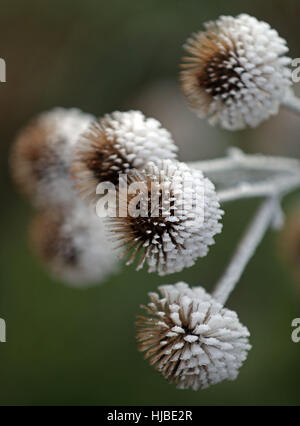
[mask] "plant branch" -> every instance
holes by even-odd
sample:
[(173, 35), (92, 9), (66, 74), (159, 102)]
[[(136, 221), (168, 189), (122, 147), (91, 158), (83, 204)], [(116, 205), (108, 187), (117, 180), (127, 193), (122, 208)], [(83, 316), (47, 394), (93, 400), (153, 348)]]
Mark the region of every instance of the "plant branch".
[(203, 161), (189, 162), (188, 165), (193, 168), (199, 169), (204, 173), (226, 172), (228, 170), (232, 171), (233, 169), (270, 171), (273, 172), (292, 172), (296, 170), (300, 171), (300, 161), (296, 159), (276, 156), (266, 156), (259, 154), (246, 154), (237, 148), (230, 148), (228, 151), (228, 156), (223, 158), (209, 160)]
[[(204, 172), (214, 182), (221, 182), (222, 188), (218, 190), (219, 199), (222, 203), (243, 198), (262, 197), (267, 197), (276, 194), (283, 195), (300, 187), (300, 160), (282, 157), (265, 156), (257, 154), (251, 155), (247, 155), (236, 148), (231, 148), (228, 153), (228, 157), (204, 161), (192, 162), (188, 163), (190, 167), (198, 169)], [(253, 181), (251, 181), (251, 171)]]
[(225, 203), (226, 202), (244, 198), (265, 197), (271, 196), (276, 194), (280, 194), (282, 196), (300, 187), (300, 172), (292, 176), (275, 178), (271, 180), (267, 180), (263, 182), (259, 183), (241, 183), (234, 187), (218, 191), (218, 197), (221, 203)]
[(246, 266), (250, 259), (254, 254), (266, 231), (276, 217), (277, 216), (278, 202), (278, 197), (271, 197), (264, 201), (259, 209), (250, 225), (247, 229), (245, 234), (238, 245), (237, 250), (226, 270), (217, 284), (213, 294), (214, 298), (224, 305), (225, 303), (241, 276)]

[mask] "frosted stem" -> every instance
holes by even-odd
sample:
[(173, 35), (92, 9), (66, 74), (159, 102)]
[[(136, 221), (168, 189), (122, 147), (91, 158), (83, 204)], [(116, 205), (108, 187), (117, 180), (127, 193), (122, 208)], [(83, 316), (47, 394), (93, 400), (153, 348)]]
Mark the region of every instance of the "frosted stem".
[(290, 91), (287, 96), (286, 96), (282, 102), (282, 106), (296, 113), (296, 114), (300, 114), (300, 98), (299, 98), (295, 95), (293, 91)]
[(245, 234), (239, 244), (236, 252), (220, 280), (217, 284), (213, 294), (214, 298), (224, 305), (240, 278), (246, 266), (250, 259), (254, 254), (266, 231), (276, 217), (278, 206), (278, 197), (271, 197), (266, 200), (259, 209), (250, 225), (247, 229)]
[[(207, 174), (212, 181), (220, 181), (225, 188), (218, 191), (219, 198), (222, 203), (243, 198), (262, 197), (278, 194), (282, 195), (300, 187), (300, 160), (282, 157), (264, 156), (259, 154), (247, 155), (237, 148), (231, 148), (228, 153), (228, 157), (203, 161), (192, 162), (188, 163), (190, 167), (198, 169)], [(260, 176), (260, 180), (257, 181), (256, 175)], [(255, 180), (251, 181), (251, 173)], [(233, 180), (231, 176), (235, 173)]]
[(242, 183), (230, 188), (218, 191), (218, 197), (221, 203), (225, 203), (226, 202), (244, 198), (265, 197), (271, 196), (275, 194), (283, 195), (294, 190), (295, 189), (300, 187), (300, 172), (292, 176), (284, 177), (280, 176), (271, 180), (266, 180), (265, 182), (257, 183)]
[(287, 172), (295, 170), (300, 171), (300, 161), (296, 159), (272, 156), (266, 156), (259, 154), (245, 154), (237, 148), (229, 148), (227, 157), (202, 161), (188, 162), (188, 165), (193, 168), (199, 169), (204, 173), (211, 173), (231, 171), (238, 168), (244, 170), (255, 170), (279, 172)]

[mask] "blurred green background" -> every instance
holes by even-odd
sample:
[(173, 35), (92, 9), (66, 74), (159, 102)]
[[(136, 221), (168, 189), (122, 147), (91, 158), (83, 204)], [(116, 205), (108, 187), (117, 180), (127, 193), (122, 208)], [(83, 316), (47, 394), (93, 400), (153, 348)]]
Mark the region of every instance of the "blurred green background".
[[(253, 346), (236, 382), (225, 382), (200, 392), (175, 390), (146, 363), (136, 348), (134, 323), (140, 304), (147, 301), (147, 291), (153, 291), (161, 283), (173, 283), (182, 280), (211, 289), (228, 261), (242, 231), (257, 205), (255, 200), (227, 204), (223, 231), (209, 255), (190, 269), (164, 278), (144, 272), (135, 272), (133, 267), (122, 268), (121, 273), (95, 288), (84, 290), (71, 289), (51, 278), (30, 252), (27, 241), (27, 228), (32, 211), (29, 205), (17, 195), (10, 180), (7, 160), (10, 146), (18, 129), (37, 113), (57, 105), (67, 107), (75, 106), (97, 115), (117, 109), (138, 108), (159, 119), (172, 131), (179, 146), (181, 160), (222, 156), (229, 144), (239, 146), (247, 151), (300, 156), (300, 119), (289, 113), (282, 112), (255, 130), (232, 133), (210, 128), (208, 124), (197, 119), (188, 109), (180, 93), (178, 82), (178, 68), (184, 40), (206, 20), (215, 19), (220, 15), (246, 12), (269, 22), (288, 40), (292, 57), (299, 56), (299, 25), (300, 3), (296, 0), (231, 0), (225, 1), (164, 0), (32, 1), (1, 1), (0, 27), (1, 55), (7, 62), (7, 83), (0, 83), (0, 162), (1, 207), (0, 212), (0, 316), (7, 322), (7, 343), (0, 343), (0, 404), (171, 404), (300, 404), (300, 345), (291, 342), (291, 320), (300, 316), (300, 286), (282, 260), (277, 235), (269, 232), (227, 305), (238, 312), (241, 320), (251, 331), (251, 342)], [(294, 194), (285, 201), (285, 208), (292, 208), (300, 194)]]

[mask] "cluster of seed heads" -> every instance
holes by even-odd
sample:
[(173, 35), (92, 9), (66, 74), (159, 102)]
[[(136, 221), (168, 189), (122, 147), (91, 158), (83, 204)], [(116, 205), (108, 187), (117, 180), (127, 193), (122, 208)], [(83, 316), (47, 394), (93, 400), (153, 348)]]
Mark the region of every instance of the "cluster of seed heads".
[(94, 120), (93, 116), (76, 109), (54, 108), (56, 109), (41, 114), (20, 132), (14, 144), (11, 158), (12, 172), (13, 177), (20, 191), (28, 196), (38, 211), (33, 220), (30, 229), (30, 237), (33, 249), (46, 267), (56, 278), (70, 285), (80, 287), (98, 284), (117, 269), (117, 256), (108, 238), (103, 219), (99, 218), (94, 210), (80, 201), (74, 189), (71, 174), (71, 165), (74, 148), (77, 144), (82, 133), (86, 131)]
[[(162, 275), (178, 272), (193, 265), (197, 259), (206, 256), (216, 234), (222, 231), (221, 219), (223, 215), (213, 183), (198, 171), (177, 160), (177, 148), (169, 131), (164, 128), (158, 120), (145, 117), (140, 111), (114, 112), (98, 119), (77, 109), (56, 108), (39, 116), (21, 131), (14, 145), (11, 159), (13, 177), (20, 190), (25, 193), (39, 210), (31, 228), (31, 236), (36, 252), (51, 271), (62, 280), (78, 286), (98, 282), (117, 268), (116, 253), (106, 235), (108, 228), (123, 249), (123, 256), (129, 254), (128, 265), (137, 259), (137, 270), (147, 263), (149, 272), (157, 272)], [(233, 130), (256, 126), (276, 112), (290, 89), (291, 82), (286, 42), (268, 24), (246, 14), (235, 17), (222, 16), (215, 22), (205, 23), (205, 30), (190, 37), (185, 46), (187, 55), (183, 60), (181, 76), (182, 89), (191, 107), (201, 117), (207, 117), (210, 123), (218, 123), (225, 128)], [(249, 332), (240, 322), (236, 313), (226, 308), (201, 287), (190, 288), (186, 283), (180, 283), (159, 287), (160, 294), (150, 292), (150, 302), (145, 306), (146, 316), (139, 316), (137, 324), (137, 339), (139, 348), (161, 374), (180, 388), (202, 389), (226, 379), (234, 381), (250, 347), (248, 340)], [(116, 186), (118, 215), (105, 221), (96, 216), (95, 209), (88, 204), (98, 201), (97, 185), (107, 182)], [(135, 185), (139, 192), (131, 192), (131, 185)]]

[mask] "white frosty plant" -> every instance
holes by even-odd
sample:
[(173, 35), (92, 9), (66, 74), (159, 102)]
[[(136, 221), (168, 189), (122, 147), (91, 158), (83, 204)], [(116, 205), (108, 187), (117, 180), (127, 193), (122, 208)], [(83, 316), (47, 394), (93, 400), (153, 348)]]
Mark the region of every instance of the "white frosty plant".
[(222, 127), (232, 130), (242, 129), (248, 126), (254, 127), (271, 116), (277, 113), (280, 105), (284, 104), (292, 109), (300, 110), (300, 102), (294, 96), (290, 88), (292, 83), (289, 65), (292, 60), (284, 55), (288, 52), (286, 41), (267, 23), (245, 14), (241, 14), (236, 17), (228, 16), (221, 16), (216, 22), (209, 22), (205, 24), (205, 31), (198, 32), (188, 39), (185, 48), (187, 56), (183, 58), (181, 77), (182, 89), (192, 109), (202, 118), (207, 117), (211, 124), (219, 123)]
[(122, 193), (119, 200), (122, 210), (118, 216), (110, 219), (110, 228), (116, 236), (121, 245), (126, 247), (123, 255), (131, 251), (131, 256), (127, 263), (129, 264), (139, 257), (137, 269), (140, 269), (146, 261), (149, 272), (157, 272), (162, 275), (178, 272), (184, 268), (192, 266), (198, 258), (206, 256), (210, 245), (214, 244), (214, 236), (221, 232), (222, 226), (220, 222), (223, 212), (220, 207), (215, 188), (211, 181), (203, 176), (202, 172), (188, 167), (185, 163), (169, 160), (163, 160), (157, 164), (149, 162), (143, 173), (130, 173), (128, 183), (145, 184), (140, 187), (139, 203), (142, 210), (139, 216), (132, 215), (128, 208), (136, 194), (129, 194), (125, 192), (126, 200), (121, 199)]
[(85, 287), (96, 285), (103, 281), (112, 273), (118, 271), (118, 256), (107, 236), (107, 231), (103, 220), (97, 216), (94, 210), (79, 201), (67, 207), (58, 206), (38, 212), (35, 217), (31, 225), (31, 240), (36, 254), (49, 269), (55, 277), (74, 287)]
[(75, 149), (72, 165), (72, 171), (75, 184), (79, 194), (93, 201), (97, 200), (96, 189), (98, 185), (104, 182), (118, 183), (119, 175), (127, 173), (133, 169), (142, 170), (151, 161), (157, 162), (162, 159), (172, 159), (176, 157), (177, 148), (169, 131), (162, 127), (161, 123), (153, 118), (146, 118), (142, 112), (136, 111), (121, 112), (117, 111), (111, 114), (107, 114), (92, 125), (82, 136)]
[[(147, 263), (149, 271), (163, 275), (181, 271), (206, 255), (222, 227), (221, 221), (224, 203), (244, 198), (261, 197), (263, 201), (241, 240), (233, 257), (210, 295), (201, 287), (191, 288), (184, 283), (159, 287), (160, 293), (150, 293), (151, 302), (144, 306), (148, 316), (139, 316), (137, 334), (139, 348), (162, 375), (181, 388), (201, 389), (226, 379), (235, 379), (250, 347), (248, 340), (249, 332), (240, 322), (236, 313), (226, 308), (225, 304), (268, 228), (278, 229), (285, 223), (280, 204), (284, 195), (300, 187), (300, 161), (296, 159), (245, 154), (237, 149), (229, 149), (228, 157), (187, 163), (177, 161), (177, 148), (170, 133), (155, 119), (145, 117), (140, 111), (114, 112), (99, 119), (75, 109), (67, 110), (59, 108), (41, 115), (20, 133), (13, 148), (12, 173), (17, 184), (41, 210), (32, 226), (32, 239), (36, 251), (48, 268), (57, 276), (73, 285), (83, 286), (100, 281), (117, 268), (115, 253), (106, 235), (108, 228), (123, 249), (123, 256), (129, 254), (128, 265), (137, 259), (137, 270)], [(191, 106), (200, 116), (231, 130), (253, 127), (277, 112), (281, 103), (300, 114), (300, 101), (292, 93), (286, 42), (266, 23), (242, 13), (237, 18), (221, 16), (217, 21), (206, 24), (206, 31), (194, 35), (186, 44), (188, 55), (185, 59), (181, 76), (182, 88)], [(96, 188), (105, 181), (115, 186), (117, 215), (108, 219), (108, 224), (97, 216), (87, 203), (79, 199), (79, 194), (93, 201), (103, 201)], [(135, 185), (137, 192), (129, 189)]]
[(92, 115), (83, 112), (78, 109), (73, 108), (69, 109), (59, 108), (54, 109), (43, 113), (34, 118), (27, 126), (20, 131), (14, 145), (11, 157), (12, 173), (14, 179), (20, 190), (24, 193), (39, 207), (71, 202), (74, 200), (73, 182), (70, 174), (71, 160), (73, 153), (73, 149), (82, 133), (86, 131), (94, 119)]
[(185, 282), (180, 282), (175, 285), (166, 285), (159, 287), (161, 297), (156, 293), (149, 293), (150, 303), (143, 307), (146, 312), (145, 316), (140, 315), (137, 324), (137, 338), (139, 349), (145, 353), (145, 358), (149, 358), (150, 363), (171, 382), (176, 384), (178, 388), (183, 389), (191, 388), (194, 390), (203, 389), (226, 379), (235, 380), (238, 374), (239, 369), (247, 356), (247, 352), (251, 347), (248, 341), (249, 332), (246, 327), (241, 324), (236, 313), (226, 308), (211, 296), (201, 287), (190, 288)]
[(226, 379), (231, 380), (236, 379), (239, 369), (247, 356), (247, 352), (251, 347), (248, 341), (249, 333), (246, 327), (241, 324), (236, 313), (224, 307), (225, 303), (238, 281), (246, 265), (262, 238), (267, 228), (272, 224), (277, 224), (278, 212), (278, 200), (276, 195), (267, 199), (262, 205), (246, 232), (231, 262), (217, 284), (212, 296), (206, 293), (202, 287), (195, 287), (191, 288), (185, 283), (179, 283), (160, 287), (161, 297), (154, 293), (149, 294), (151, 301), (147, 306), (142, 305), (148, 315), (139, 317), (137, 324), (137, 340), (140, 351), (144, 352), (145, 358), (149, 358), (150, 363), (170, 381), (182, 389), (192, 388), (194, 390), (203, 389)]

